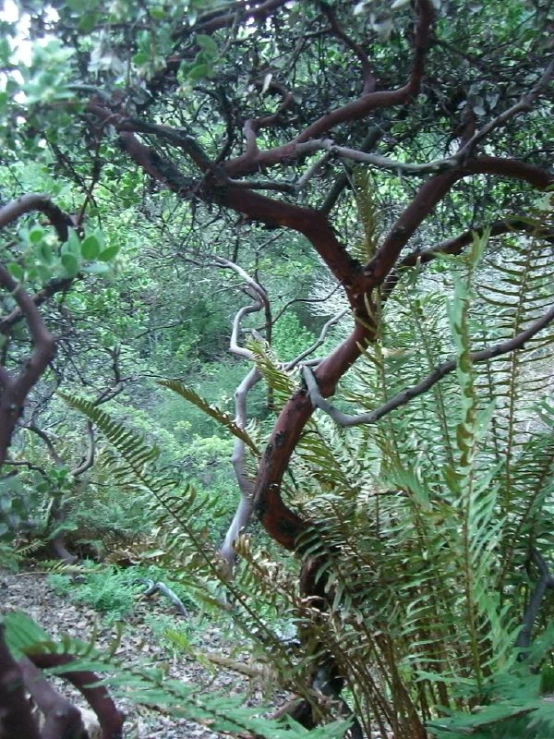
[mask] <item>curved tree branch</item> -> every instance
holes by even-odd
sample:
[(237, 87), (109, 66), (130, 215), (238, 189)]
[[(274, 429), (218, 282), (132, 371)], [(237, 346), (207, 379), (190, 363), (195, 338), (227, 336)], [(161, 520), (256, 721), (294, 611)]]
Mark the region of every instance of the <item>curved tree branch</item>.
[(23, 195), (19, 198), (8, 203), (0, 208), (0, 229), (9, 225), (25, 214), (35, 211), (42, 212), (49, 220), (56, 230), (59, 239), (63, 242), (67, 240), (69, 234), (68, 229), (76, 225), (71, 217), (54, 204), (48, 195), (42, 194), (35, 193)]
[[(85, 670), (72, 670), (68, 667), (67, 671), (63, 671), (63, 676), (80, 692), (96, 715), (102, 731), (102, 739), (121, 739), (124, 716), (117, 708), (105, 686), (99, 684), (100, 679), (94, 672)], [(35, 653), (27, 656), (35, 666), (41, 669), (46, 669), (63, 665), (70, 665), (76, 659), (70, 654)]]
[(415, 175), (421, 175), (431, 173), (437, 173), (455, 168), (463, 164), (475, 150), (477, 144), (484, 140), (492, 131), (504, 125), (518, 114), (532, 110), (533, 104), (550, 80), (554, 71), (554, 60), (547, 67), (537, 84), (516, 103), (483, 126), (451, 156), (420, 164), (403, 162), (380, 155), (337, 145), (332, 139), (311, 140), (312, 145), (342, 158), (362, 163), (369, 164), (381, 169), (390, 170), (398, 174)]
[(32, 715), (25, 695), (24, 680), (21, 668), (13, 658), (5, 642), (5, 626), (0, 622), (0, 736), (4, 739), (42, 739), (39, 729)]
[[(229, 526), (219, 552), (225, 564), (228, 577), (232, 574), (237, 557), (234, 545), (241, 532), (246, 528), (252, 516), (253, 506), (254, 481), (246, 472), (245, 457), (246, 450), (244, 442), (237, 438), (235, 442), (232, 458), (233, 465), (240, 492), (240, 500), (233, 518)], [(262, 376), (257, 367), (253, 367), (239, 385), (235, 393), (235, 424), (242, 429), (246, 429), (247, 419), (247, 397), (250, 390), (261, 380)]]
[(18, 375), (14, 376), (3, 367), (0, 373), (0, 466), (4, 462), (14, 429), (17, 422), (22, 414), (26, 398), (32, 388), (46, 369), (54, 356), (56, 347), (54, 338), (48, 331), (38, 310), (33, 300), (4, 267), (0, 265), (0, 285), (11, 293), (16, 301), (21, 312), (25, 318), (28, 326), (33, 346), (33, 351), (24, 364)]
[[(38, 307), (46, 302), (52, 296), (60, 292), (65, 292), (73, 283), (76, 278), (59, 278), (58, 277), (49, 281), (44, 287), (31, 297), (35, 305)], [(6, 317), (0, 319), (0, 335), (7, 335), (13, 327), (24, 318), (24, 315), (19, 307), (15, 307)]]
[(320, 137), (339, 124), (363, 119), (374, 110), (405, 104), (419, 93), (424, 71), (424, 62), (431, 35), (431, 30), (434, 19), (434, 10), (431, 0), (418, 0), (417, 4), (418, 20), (416, 28), (414, 61), (408, 82), (402, 87), (396, 90), (388, 90), (365, 93), (357, 99), (326, 114), (310, 125), (288, 143), (269, 150), (259, 151), (250, 145), (241, 156), (227, 162), (224, 166), (227, 175), (234, 178), (254, 173), (260, 168), (270, 167), (285, 160), (296, 159), (306, 151), (299, 146), (316, 137)]
[(463, 165), (448, 172), (436, 175), (428, 179), (420, 188), (415, 196), (395, 223), (378, 250), (375, 256), (364, 269), (365, 274), (369, 279), (368, 287), (381, 285), (395, 265), (402, 249), (420, 225), (433, 211), (436, 206), (446, 195), (458, 180), (476, 174), (486, 174), (526, 181), (538, 190), (544, 190), (554, 183), (554, 175), (539, 167), (522, 162), (516, 159), (505, 159), (498, 157), (482, 156), (468, 161)]
[(331, 6), (322, 1), (319, 4), (322, 10), (327, 17), (334, 35), (338, 38), (355, 54), (359, 61), (362, 69), (363, 89), (362, 94), (369, 94), (375, 90), (376, 83), (376, 79), (373, 73), (372, 67), (367, 55), (361, 46), (355, 42), (348, 36), (340, 25)]
[[(229, 526), (219, 552), (226, 569), (227, 576), (231, 576), (237, 557), (234, 544), (241, 532), (247, 525), (253, 513), (253, 503), (254, 481), (247, 473), (245, 461), (246, 445), (242, 439), (236, 438), (231, 459), (240, 492), (240, 500), (234, 516)], [(217, 258), (216, 264), (221, 267), (235, 271), (246, 283), (248, 292), (255, 302), (240, 309), (234, 317), (230, 346), (230, 352), (255, 362), (255, 353), (239, 345), (238, 337), (242, 320), (247, 314), (264, 310), (269, 314), (269, 298), (264, 288), (237, 264), (226, 259)], [(247, 397), (249, 392), (263, 377), (255, 365), (247, 374), (235, 391), (235, 423), (242, 431), (247, 427)]]
[[(516, 640), (516, 647), (526, 650), (531, 646), (531, 642), (532, 630), (539, 611), (545, 593), (548, 588), (554, 588), (554, 577), (550, 572), (549, 566), (542, 556), (534, 547), (531, 552), (531, 557), (535, 564), (539, 573), (539, 577), (524, 614), (521, 629)], [(527, 655), (524, 650), (519, 656), (520, 659), (525, 659)]]
[(53, 687), (28, 657), (22, 657), (19, 662), (26, 688), (33, 698), (44, 717), (44, 723), (41, 730), (41, 739), (57, 739), (64, 736), (73, 736), (80, 737), (84, 736), (85, 731), (79, 709)]

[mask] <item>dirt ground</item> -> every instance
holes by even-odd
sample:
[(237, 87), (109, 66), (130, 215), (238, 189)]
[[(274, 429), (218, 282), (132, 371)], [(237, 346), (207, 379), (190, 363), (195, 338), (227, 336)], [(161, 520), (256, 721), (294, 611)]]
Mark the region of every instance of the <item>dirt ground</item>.
[[(228, 694), (246, 694), (251, 688), (246, 679), (229, 672), (210, 669), (186, 654), (178, 653), (164, 645), (145, 620), (153, 614), (182, 618), (165, 598), (138, 600), (132, 615), (126, 619), (121, 641), (115, 654), (125, 664), (167, 665), (170, 676), (192, 684), (203, 691), (222, 691)], [(57, 594), (49, 584), (47, 575), (38, 571), (15, 573), (0, 570), (0, 613), (20, 609), (37, 621), (54, 639), (66, 634), (86, 641), (97, 631), (96, 646), (101, 648), (112, 643), (116, 637), (116, 628), (106, 627), (97, 612), (84, 605), (71, 603), (68, 599)], [(130, 739), (216, 739), (220, 736), (207, 727), (184, 719), (179, 719), (135, 705), (122, 698), (117, 704), (126, 714), (124, 737)], [(229, 653), (230, 645), (226, 644), (218, 628), (209, 626), (202, 628), (195, 640), (198, 649), (221, 656)], [(56, 678), (65, 693), (76, 696), (66, 684)], [(76, 702), (80, 705), (85, 705), (77, 693)]]

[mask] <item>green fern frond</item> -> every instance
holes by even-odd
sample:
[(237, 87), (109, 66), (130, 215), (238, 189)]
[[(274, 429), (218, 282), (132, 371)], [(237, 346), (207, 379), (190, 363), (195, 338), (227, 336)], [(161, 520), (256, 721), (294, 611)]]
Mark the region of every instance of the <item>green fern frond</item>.
[(294, 391), (295, 385), (294, 375), (282, 369), (276, 356), (264, 342), (254, 341), (249, 345), (254, 353), (257, 366), (268, 385), (275, 394), (275, 398), (278, 404), (282, 403)]
[[(129, 430), (92, 402), (88, 400), (68, 393), (60, 392), (59, 394), (69, 406), (81, 412), (97, 425), (100, 430), (118, 451), (138, 477), (142, 477), (145, 465), (158, 459), (159, 451), (157, 447), (150, 445), (139, 435)], [(157, 487), (156, 482), (153, 487)]]
[(233, 435), (241, 440), (251, 449), (254, 454), (259, 455), (258, 447), (248, 433), (237, 425), (233, 420), (229, 414), (210, 404), (193, 389), (185, 385), (178, 380), (160, 380), (158, 384), (171, 390), (179, 395), (197, 407), (210, 417), (215, 420), (230, 431)]
[(353, 256), (364, 263), (370, 260), (374, 255), (377, 249), (379, 234), (379, 212), (375, 198), (375, 187), (369, 169), (365, 167), (357, 166), (353, 174), (353, 187), (358, 214), (358, 218), (363, 230), (363, 240), (353, 249)]

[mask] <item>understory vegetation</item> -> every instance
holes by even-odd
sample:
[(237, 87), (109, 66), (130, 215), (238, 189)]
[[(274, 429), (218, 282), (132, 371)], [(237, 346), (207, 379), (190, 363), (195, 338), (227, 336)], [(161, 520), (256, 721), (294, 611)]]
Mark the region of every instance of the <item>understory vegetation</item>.
[[(199, 0), (120, 2), (18, 0), (0, 14), (0, 138), (0, 563), (5, 571), (39, 567), (59, 594), (123, 627), (139, 599), (156, 592), (181, 618), (152, 617), (150, 628), (173, 653), (203, 658), (197, 636), (208, 623), (234, 636), (264, 677), (266, 705), (251, 707), (245, 697), (200, 692), (161, 666), (125, 664), (92, 639), (52, 639), (46, 625), (8, 607), (0, 624), (0, 735), (12, 738), (88, 737), (79, 712), (49, 679), (54, 673), (73, 683), (96, 715), (103, 739), (126, 736), (119, 695), (233, 736), (332, 739), (505, 739), (554, 737), (553, 597), (554, 430), (553, 361), (554, 324), (553, 7), (542, 0), (442, 0), (333, 2)], [(268, 705), (276, 694), (290, 699), (278, 708)], [(43, 720), (29, 708), (29, 692)]]

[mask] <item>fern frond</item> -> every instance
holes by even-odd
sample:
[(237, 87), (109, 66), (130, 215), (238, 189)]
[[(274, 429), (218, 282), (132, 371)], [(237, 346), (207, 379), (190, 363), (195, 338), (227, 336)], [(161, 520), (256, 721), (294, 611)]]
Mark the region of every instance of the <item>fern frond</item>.
[(358, 218), (363, 230), (363, 240), (353, 249), (353, 256), (364, 263), (370, 260), (376, 252), (379, 238), (379, 212), (374, 194), (375, 187), (368, 167), (357, 166), (353, 174), (353, 187), (358, 214)]
[[(129, 467), (140, 480), (146, 476), (145, 466), (159, 458), (159, 451), (157, 447), (150, 445), (139, 435), (129, 430), (121, 423), (115, 420), (106, 412), (100, 408), (91, 401), (68, 393), (60, 392), (60, 396), (69, 406), (78, 410), (97, 425), (100, 430), (118, 451)], [(160, 483), (153, 479), (147, 485), (156, 489)]]
[(257, 366), (268, 385), (275, 394), (275, 399), (278, 404), (282, 404), (290, 395), (294, 390), (295, 385), (294, 374), (283, 370), (276, 356), (268, 345), (260, 341), (252, 341), (249, 345), (255, 356)]

